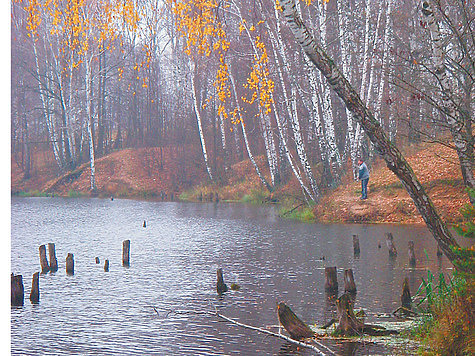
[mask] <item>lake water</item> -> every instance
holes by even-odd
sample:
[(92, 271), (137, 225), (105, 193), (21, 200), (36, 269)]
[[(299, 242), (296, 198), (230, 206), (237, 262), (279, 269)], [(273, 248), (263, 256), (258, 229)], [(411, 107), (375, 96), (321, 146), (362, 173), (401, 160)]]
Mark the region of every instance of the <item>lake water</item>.
[[(11, 309), (11, 350), (13, 355), (311, 355), (310, 351), (300, 350), (284, 341), (241, 328), (206, 315), (155, 313), (153, 306), (168, 310), (213, 311), (217, 308), (222, 314), (248, 324), (261, 327), (277, 325), (276, 302), (285, 301), (306, 323), (322, 325), (336, 315), (334, 306), (326, 300), (324, 289), (324, 266), (337, 266), (341, 294), (343, 287), (343, 268), (353, 268), (357, 289), (356, 308), (365, 308), (368, 322), (376, 321), (379, 313), (390, 313), (400, 305), (400, 291), (403, 278), (408, 276), (413, 294), (430, 267), (433, 272), (446, 271), (451, 266), (445, 258), (437, 258), (433, 238), (424, 227), (388, 225), (309, 224), (279, 219), (277, 207), (218, 203), (205, 204), (122, 200), (55, 198), (12, 198), (11, 272), (23, 275), (25, 290), (25, 306)], [(55, 243), (59, 269), (57, 273), (40, 275), (40, 304), (32, 305), (28, 299), (33, 273), (40, 270), (38, 247), (49, 242)], [(391, 350), (374, 344), (357, 342), (338, 344), (326, 341), (326, 345), (340, 355), (392, 354)], [(225, 283), (239, 283), (241, 289), (217, 296), (215, 284), (217, 268), (223, 268)], [(400, 255), (394, 260), (389, 259), (384, 236), (384, 232), (392, 232)], [(131, 240), (130, 268), (121, 267), (122, 241)], [(415, 240), (417, 268), (408, 268), (407, 241)], [(67, 276), (65, 272), (65, 258), (68, 253), (74, 253), (75, 276)], [(359, 258), (353, 257), (352, 234), (359, 234), (361, 250)], [(110, 273), (103, 272), (104, 259), (110, 260)], [(95, 264), (95, 256), (100, 258), (101, 264)], [(142, 226), (145, 219), (148, 227)]]

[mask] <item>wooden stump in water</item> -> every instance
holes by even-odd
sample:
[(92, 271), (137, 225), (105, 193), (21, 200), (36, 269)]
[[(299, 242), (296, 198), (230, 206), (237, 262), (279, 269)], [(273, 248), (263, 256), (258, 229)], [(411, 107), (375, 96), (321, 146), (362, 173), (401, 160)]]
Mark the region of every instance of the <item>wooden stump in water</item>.
[(145, 229), (147, 225), (145, 220), (144, 219), (143, 226)]
[(74, 275), (74, 257), (72, 253), (68, 253), (67, 257), (66, 258), (66, 273), (69, 275)]
[(354, 256), (359, 256), (360, 254), (359, 236), (357, 235), (353, 235), (353, 244)]
[(58, 264), (55, 252), (55, 244), (53, 243), (48, 243), (49, 258), (50, 264), (50, 272), (54, 273), (55, 272), (58, 270)]
[(11, 306), (23, 306), (24, 304), (24, 288), (22, 279), (22, 275), (17, 275), (15, 276), (12, 272), (11, 277)]
[(416, 259), (414, 249), (414, 241), (409, 241), (408, 244), (408, 251), (409, 263), (411, 266), (415, 266), (416, 262)]
[(346, 292), (351, 293), (356, 293), (357, 290), (356, 287), (354, 280), (353, 273), (352, 269), (345, 269), (344, 272), (344, 289), (346, 294)]
[(389, 256), (391, 257), (395, 257), (397, 256), (397, 252), (396, 248), (394, 244), (393, 237), (392, 233), (386, 233), (386, 242), (389, 252)]
[(352, 297), (350, 293), (345, 293), (336, 300), (337, 314), (338, 321), (338, 325), (335, 331), (335, 334), (341, 336), (354, 336), (359, 334), (364, 328), (364, 324), (359, 321), (356, 317), (353, 310), (354, 304)]
[(32, 281), (32, 285), (30, 295), (30, 299), (31, 303), (35, 303), (33, 304), (39, 303), (39, 294), (40, 296), (39, 289), (39, 272), (37, 272), (33, 274)]
[(315, 333), (310, 329), (308, 325), (301, 321), (290, 308), (283, 302), (278, 303), (278, 317), (280, 322), (285, 329), (289, 334), (291, 338), (297, 340), (313, 337)]
[(104, 270), (105, 272), (109, 272), (109, 261), (110, 260), (106, 259), (104, 265)]
[(122, 262), (123, 266), (128, 267), (130, 266), (130, 240), (127, 240), (123, 241), (123, 247)]
[(39, 248), (40, 263), (41, 267), (41, 272), (42, 274), (47, 273), (50, 269), (46, 255), (46, 249), (45, 245), (41, 245)]
[(325, 290), (328, 292), (333, 292), (338, 290), (337, 274), (336, 267), (325, 267)]
[(95, 262), (96, 264), (100, 264), (100, 260), (99, 257), (95, 257)]
[(407, 277), (404, 280), (403, 285), (401, 299), (401, 306), (405, 309), (410, 311), (412, 307), (411, 304), (411, 296), (409, 287), (409, 283)]
[(217, 285), (217, 290), (218, 294), (221, 294), (229, 290), (228, 289), (227, 285), (224, 282), (222, 269), (220, 268), (218, 269), (217, 270), (217, 282), (216, 287)]

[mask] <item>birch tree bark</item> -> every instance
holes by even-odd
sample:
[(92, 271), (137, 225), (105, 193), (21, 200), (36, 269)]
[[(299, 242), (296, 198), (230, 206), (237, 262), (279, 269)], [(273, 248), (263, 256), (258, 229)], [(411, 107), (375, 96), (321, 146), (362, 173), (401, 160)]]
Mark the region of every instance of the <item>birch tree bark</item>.
[(213, 177), (209, 163), (208, 159), (208, 155), (206, 147), (206, 143), (203, 130), (202, 123), (201, 113), (196, 90), (196, 86), (195, 82), (196, 78), (196, 66), (190, 58), (190, 66), (192, 74), (191, 77), (191, 93), (193, 101), (193, 105), (197, 121), (202, 152), (204, 160), (208, 175), (211, 181), (213, 181)]
[(384, 159), (389, 169), (395, 173), (405, 187), (441, 249), (451, 262), (457, 261), (458, 257), (452, 250), (459, 247), (446, 225), (441, 219), (429, 197), (415, 175), (412, 169), (400, 152), (389, 140), (371, 111), (367, 107), (358, 94), (338, 69), (335, 64), (311, 35), (295, 8), (294, 0), (281, 0), (280, 3), (283, 9), (284, 16), (296, 40), (310, 59), (326, 78), (331, 87), (338, 95), (353, 114), (355, 118), (363, 128), (378, 152)]
[[(473, 152), (474, 139), (472, 133), (472, 119), (469, 114), (464, 117), (454, 102), (452, 87), (447, 74), (447, 69), (445, 63), (445, 51), (442, 37), (440, 32), (438, 23), (434, 13), (433, 6), (430, 1), (423, 1), (422, 6), (422, 13), (427, 19), (429, 29), (432, 43), (432, 58), (435, 69), (434, 75), (436, 76), (441, 90), (441, 96), (440, 100), (446, 119), (459, 158), (463, 179), (466, 186), (472, 189), (475, 189), (475, 179), (473, 171), (474, 167), (474, 150)], [(470, 196), (472, 205), (475, 205), (475, 199)]]

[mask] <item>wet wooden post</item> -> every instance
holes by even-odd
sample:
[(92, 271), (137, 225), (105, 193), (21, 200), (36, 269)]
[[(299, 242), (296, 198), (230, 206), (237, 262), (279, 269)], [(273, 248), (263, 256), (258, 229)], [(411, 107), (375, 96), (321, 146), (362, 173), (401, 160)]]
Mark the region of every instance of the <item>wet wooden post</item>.
[(344, 272), (344, 289), (346, 294), (346, 292), (351, 293), (356, 293), (356, 285), (354, 281), (354, 278), (352, 269), (345, 269)]
[(386, 244), (388, 248), (390, 257), (395, 257), (397, 256), (397, 252), (396, 248), (394, 244), (393, 237), (392, 233), (386, 233)]
[(23, 306), (24, 302), (24, 288), (22, 279), (22, 275), (17, 275), (15, 276), (12, 272), (11, 277), (11, 306)]
[(39, 272), (35, 272), (37, 273), (34, 273), (32, 279), (32, 283), (30, 295), (30, 299), (31, 303), (35, 304), (39, 303), (39, 298), (40, 294), (39, 289)]
[(123, 242), (123, 250), (122, 259), (122, 263), (124, 267), (129, 267), (130, 265), (130, 240), (126, 240), (124, 241)]
[(42, 274), (47, 273), (50, 269), (46, 255), (46, 249), (45, 245), (41, 245), (39, 248), (40, 262), (41, 268), (41, 272)]
[(353, 235), (353, 244), (354, 256), (359, 256), (360, 254), (359, 236), (356, 234), (357, 235)]
[(66, 273), (69, 275), (74, 275), (74, 257), (72, 253), (68, 253), (67, 257), (66, 258)]
[(416, 262), (416, 259), (414, 249), (414, 241), (409, 241), (408, 244), (408, 249), (409, 263), (411, 266), (415, 266)]
[(110, 260), (106, 259), (104, 265), (104, 270), (105, 272), (109, 272), (109, 261)]
[(143, 226), (145, 229), (147, 226), (146, 222), (144, 219)]
[(95, 257), (95, 262), (96, 264), (100, 264), (100, 260), (99, 257)]
[(50, 264), (50, 272), (54, 273), (55, 272), (58, 270), (58, 264), (55, 252), (55, 244), (53, 243), (48, 243), (49, 260)]
[(227, 285), (224, 282), (222, 269), (220, 268), (218, 269), (217, 270), (217, 282), (216, 287), (217, 285), (217, 290), (218, 294), (221, 294), (229, 290), (228, 289)]
[(336, 267), (325, 267), (325, 290), (328, 292), (333, 292), (338, 290), (337, 274)]
[(403, 285), (401, 299), (401, 306), (405, 309), (410, 311), (412, 307), (411, 306), (411, 296), (409, 286), (408, 278), (406, 277), (403, 282)]

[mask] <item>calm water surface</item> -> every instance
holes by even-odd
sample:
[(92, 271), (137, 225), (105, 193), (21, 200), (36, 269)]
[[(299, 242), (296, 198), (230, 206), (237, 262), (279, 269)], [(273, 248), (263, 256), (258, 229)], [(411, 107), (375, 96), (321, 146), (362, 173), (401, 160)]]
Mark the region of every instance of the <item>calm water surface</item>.
[[(123, 200), (44, 198), (12, 198), (11, 270), (23, 275), (25, 287), (25, 306), (11, 309), (11, 347), (14, 355), (311, 355), (309, 351), (298, 350), (284, 341), (245, 330), (208, 316), (158, 313), (151, 306), (172, 310), (217, 310), (244, 323), (263, 327), (277, 324), (276, 303), (284, 300), (306, 323), (321, 325), (336, 315), (334, 306), (326, 301), (324, 289), (324, 266), (337, 266), (340, 289), (343, 285), (343, 269), (352, 267), (358, 290), (356, 308), (365, 308), (369, 322), (377, 320), (378, 314), (391, 312), (398, 307), (402, 279), (408, 275), (411, 289), (415, 291), (429, 267), (433, 272), (446, 271), (450, 267), (445, 258), (437, 259), (433, 239), (424, 227), (385, 225), (308, 224), (278, 219), (278, 208), (241, 205), (150, 202)], [(39, 270), (38, 246), (49, 242), (55, 243), (59, 267), (58, 273), (40, 275), (40, 305), (31, 305), (28, 299), (32, 274)], [(326, 342), (336, 353), (347, 355), (392, 354), (392, 350), (370, 344), (348, 343), (342, 345)], [(242, 289), (217, 297), (215, 286), (216, 270), (223, 267), (225, 283), (238, 283)], [(400, 255), (395, 260), (389, 260), (384, 238), (384, 232), (392, 232)], [(131, 267), (121, 267), (122, 240), (131, 239)], [(408, 268), (407, 240), (414, 240), (418, 268)], [(65, 258), (68, 253), (74, 253), (75, 276), (65, 276)], [(360, 235), (361, 256), (353, 257), (352, 234)], [(107, 258), (110, 262), (110, 272), (104, 273), (103, 262)], [(96, 265), (94, 260), (97, 255), (102, 264)], [(141, 227), (145, 219), (148, 227)]]

